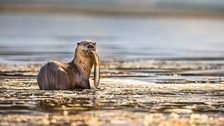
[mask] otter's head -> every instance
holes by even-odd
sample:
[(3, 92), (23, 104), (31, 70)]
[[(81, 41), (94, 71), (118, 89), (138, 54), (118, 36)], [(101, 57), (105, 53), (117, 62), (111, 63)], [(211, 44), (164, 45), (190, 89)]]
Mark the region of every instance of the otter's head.
[(76, 54), (78, 51), (78, 54), (82, 56), (87, 58), (91, 58), (92, 56), (92, 52), (95, 52), (96, 50), (96, 42), (95, 41), (85, 40), (87, 41), (82, 41), (77, 43)]

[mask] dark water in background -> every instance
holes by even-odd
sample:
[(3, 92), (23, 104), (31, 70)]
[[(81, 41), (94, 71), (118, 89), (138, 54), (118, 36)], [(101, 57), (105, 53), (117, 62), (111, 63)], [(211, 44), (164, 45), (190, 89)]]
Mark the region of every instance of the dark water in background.
[(224, 18), (202, 18), (204, 19), (196, 18), (161, 17), (149, 17), (127, 16), (105, 16), (76, 14), (29, 14), (17, 13), (19, 14), (2, 13), (0, 16), (0, 63), (23, 63), (42, 63), (51, 59), (67, 61), (71, 60), (77, 41), (88, 39), (96, 40), (97, 41), (99, 57), (103, 60), (112, 60), (149, 59), (182, 59), (182, 60), (191, 58), (195, 59), (214, 60), (224, 60), (224, 37), (223, 33), (224, 25)]

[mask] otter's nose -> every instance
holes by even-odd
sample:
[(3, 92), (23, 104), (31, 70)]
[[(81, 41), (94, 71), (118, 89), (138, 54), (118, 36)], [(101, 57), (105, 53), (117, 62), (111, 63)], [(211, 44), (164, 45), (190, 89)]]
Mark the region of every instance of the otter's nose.
[(95, 48), (93, 47), (95, 46), (91, 45), (86, 46), (89, 48)]

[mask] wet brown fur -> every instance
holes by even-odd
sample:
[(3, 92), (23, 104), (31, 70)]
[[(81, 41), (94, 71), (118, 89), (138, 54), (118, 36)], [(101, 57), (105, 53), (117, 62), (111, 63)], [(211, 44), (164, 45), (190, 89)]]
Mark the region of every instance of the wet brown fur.
[(94, 61), (92, 54), (90, 54), (89, 50), (88, 50), (84, 47), (88, 45), (93, 45), (95, 51), (95, 43), (90, 41), (84, 41), (79, 43), (76, 49), (74, 58), (71, 62), (67, 63), (57, 62), (59, 61), (53, 61), (49, 62), (46, 64), (41, 68), (37, 78), (37, 81), (40, 89), (45, 90), (72, 90), (77, 88), (86, 89), (90, 89), (90, 86), (89, 79), (92, 67), (93, 67)]

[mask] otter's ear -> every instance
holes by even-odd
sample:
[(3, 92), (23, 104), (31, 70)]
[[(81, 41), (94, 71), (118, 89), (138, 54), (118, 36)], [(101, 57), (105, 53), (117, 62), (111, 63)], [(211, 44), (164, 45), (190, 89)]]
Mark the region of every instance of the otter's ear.
[(77, 45), (80, 45), (80, 42), (78, 42)]

